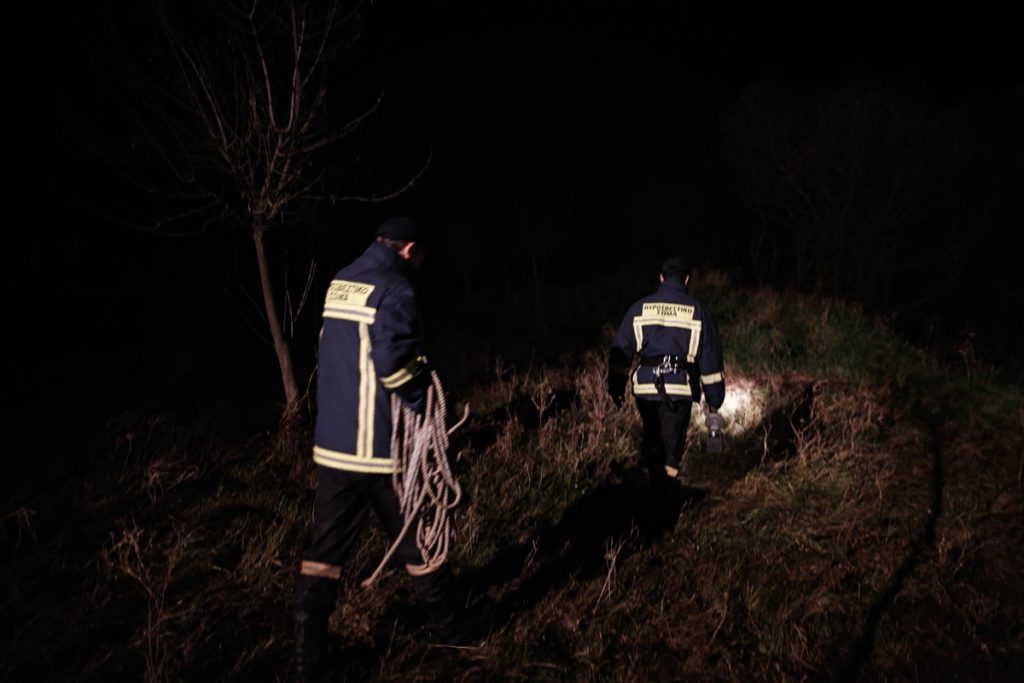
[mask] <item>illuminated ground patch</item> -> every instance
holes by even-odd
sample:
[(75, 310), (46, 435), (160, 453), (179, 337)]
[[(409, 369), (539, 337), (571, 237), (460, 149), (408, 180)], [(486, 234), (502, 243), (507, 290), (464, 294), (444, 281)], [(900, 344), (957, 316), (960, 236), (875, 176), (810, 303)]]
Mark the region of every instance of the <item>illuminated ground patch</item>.
[(726, 394), (724, 403), (719, 411), (724, 420), (726, 435), (735, 436), (744, 434), (762, 422), (765, 415), (766, 391), (752, 380), (742, 377), (729, 376), (726, 382)]

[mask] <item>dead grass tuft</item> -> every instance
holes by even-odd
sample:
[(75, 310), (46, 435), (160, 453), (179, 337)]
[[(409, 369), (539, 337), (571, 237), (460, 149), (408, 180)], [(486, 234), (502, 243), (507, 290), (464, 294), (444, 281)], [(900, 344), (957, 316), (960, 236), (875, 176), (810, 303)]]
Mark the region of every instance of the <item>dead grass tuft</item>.
[[(1023, 656), (1024, 565), (1015, 551), (1024, 532), (1024, 407), (1019, 388), (1005, 386), (976, 366), (954, 372), (901, 347), (877, 325), (840, 304), (736, 290), (724, 276), (702, 278), (718, 301), (733, 397), (724, 456), (703, 453), (703, 416), (693, 415), (684, 474), (688, 485), (670, 505), (654, 506), (638, 456), (640, 425), (635, 406), (614, 407), (605, 395), (603, 347), (514, 366), (491, 354), (465, 358), (464, 368), (490, 368), (486, 378), (447, 387), (453, 396), (474, 406), (471, 419), (453, 438), (455, 466), (467, 498), (458, 516), (454, 564), (467, 602), (483, 619), (486, 637), (473, 648), (434, 647), (403, 569), (390, 567), (372, 591), (359, 586), (388, 547), (375, 524), (348, 557), (330, 629), (340, 677), (350, 680), (560, 681), (943, 680), (1010, 680)], [(9, 558), (0, 569), (5, 627), (0, 672), (15, 681), (43, 678), (230, 680), (288, 679), (291, 644), (289, 604), (299, 554), (306, 543), (314, 492), (307, 426), (230, 440), (216, 424), (181, 424), (166, 416), (124, 415), (110, 422), (70, 488), (4, 502), (2, 536)]]

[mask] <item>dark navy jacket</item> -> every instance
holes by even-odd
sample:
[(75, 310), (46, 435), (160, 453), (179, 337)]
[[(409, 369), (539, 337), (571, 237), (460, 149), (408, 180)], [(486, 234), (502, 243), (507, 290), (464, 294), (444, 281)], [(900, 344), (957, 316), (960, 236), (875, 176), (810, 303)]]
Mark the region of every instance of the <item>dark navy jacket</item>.
[[(609, 357), (609, 390), (616, 394), (623, 391), (636, 353), (642, 357), (677, 356), (684, 360), (678, 373), (665, 375), (665, 392), (671, 398), (700, 401), (702, 386), (708, 404), (716, 409), (722, 406), (725, 392), (722, 351), (716, 323), (708, 309), (687, 293), (686, 285), (680, 280), (671, 278), (666, 280), (656, 292), (635, 302), (627, 312), (614, 339)], [(654, 367), (640, 363), (633, 375), (633, 394), (640, 400), (661, 400), (654, 382)]]
[(407, 264), (399, 255), (384, 245), (374, 242), (357, 259), (337, 273), (327, 292), (319, 348), (317, 402), (318, 411), (314, 439), (314, 461), (323, 466), (356, 472), (390, 474), (394, 469), (389, 455), (392, 425), (390, 398), (394, 391), (410, 406), (421, 411), (429, 373), (423, 353), (422, 332), (414, 289), (406, 274)]

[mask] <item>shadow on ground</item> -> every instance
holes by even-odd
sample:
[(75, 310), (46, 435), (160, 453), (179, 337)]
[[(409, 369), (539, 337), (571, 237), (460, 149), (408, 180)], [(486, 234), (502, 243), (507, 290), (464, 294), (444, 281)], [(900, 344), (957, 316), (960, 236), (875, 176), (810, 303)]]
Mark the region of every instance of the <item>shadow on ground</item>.
[[(646, 473), (638, 468), (625, 468), (620, 465), (605, 482), (568, 509), (557, 524), (539, 531), (528, 541), (507, 548), (483, 567), (463, 571), (460, 575), (460, 584), (476, 620), (485, 629), (501, 628), (518, 614), (529, 610), (549, 593), (571, 580), (587, 581), (607, 572), (607, 554), (613, 546), (618, 548), (618, 562), (647, 545), (653, 543), (673, 529), (681, 514), (694, 514), (708, 493), (706, 489), (672, 484), (670, 488), (656, 494), (648, 485)], [(513, 588), (495, 601), (489, 598), (473, 599), (494, 588), (515, 583)]]
[[(725, 454), (712, 456), (702, 453), (703, 442), (688, 457), (694, 466), (687, 471), (710, 470), (714, 476), (689, 479), (701, 482), (698, 486), (673, 483), (662, 495), (655, 495), (638, 455), (629, 465), (615, 460), (607, 477), (569, 508), (555, 525), (538, 529), (528, 541), (508, 546), (484, 566), (464, 569), (458, 575), (459, 591), (477, 638), (506, 627), (553, 592), (572, 581), (589, 581), (608, 572), (608, 550), (616, 548), (618, 563), (671, 533), (682, 515), (698, 515), (710, 491), (724, 488), (760, 465), (794, 457), (800, 433), (813, 418), (813, 385), (801, 386), (746, 436), (733, 442)], [(534, 429), (575, 402), (573, 395), (556, 395), (542, 416), (527, 397), (521, 396), (502, 407), (470, 421), (452, 441), (452, 453), (465, 449), (481, 452), (494, 442), (502, 425), (514, 417), (527, 429)], [(379, 632), (373, 645), (348, 646), (339, 656), (360, 668), (377, 663), (395, 634)], [(394, 601), (381, 621), (407, 632), (425, 627), (421, 613), (407, 601)]]

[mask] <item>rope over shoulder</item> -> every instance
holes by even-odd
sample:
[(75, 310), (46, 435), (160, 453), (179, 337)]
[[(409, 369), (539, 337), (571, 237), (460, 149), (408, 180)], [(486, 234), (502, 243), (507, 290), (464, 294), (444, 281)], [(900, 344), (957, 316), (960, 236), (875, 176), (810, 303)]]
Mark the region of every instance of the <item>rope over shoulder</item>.
[(427, 388), (425, 409), (422, 416), (403, 405), (396, 395), (391, 395), (392, 421), (391, 458), (395, 466), (392, 482), (404, 521), (404, 526), (373, 574), (361, 584), (368, 588), (375, 583), (414, 522), (418, 522), (416, 532), (416, 543), (424, 560), (418, 572), (425, 574), (435, 571), (445, 564), (455, 533), (452, 522), (454, 510), (462, 498), (461, 488), (451, 471), (447, 456), (450, 435), (468, 420), (469, 408), (468, 404), (461, 419), (449, 429), (446, 425), (447, 406), (442, 386), (436, 373), (431, 371), (431, 383)]

